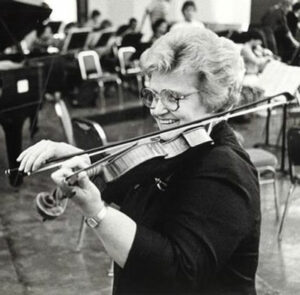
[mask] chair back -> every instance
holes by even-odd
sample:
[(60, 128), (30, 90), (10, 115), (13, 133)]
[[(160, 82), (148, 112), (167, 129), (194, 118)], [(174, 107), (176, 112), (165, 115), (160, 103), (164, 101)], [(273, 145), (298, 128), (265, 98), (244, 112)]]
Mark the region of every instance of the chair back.
[(74, 134), (74, 139), (77, 147), (78, 147), (85, 150), (93, 148), (107, 144), (107, 138), (105, 133), (102, 127), (97, 123), (96, 122), (85, 119), (79, 118), (74, 118), (72, 119), (72, 123)]
[(296, 180), (296, 176), (294, 172), (296, 167), (294, 166), (300, 166), (300, 127), (293, 127), (288, 130), (287, 139), (288, 156), (289, 164), (289, 170), (292, 183)]
[(66, 138), (68, 143), (74, 145), (74, 141), (72, 124), (70, 115), (64, 100), (60, 99), (56, 99), (54, 107), (56, 114), (59, 118), (61, 122)]
[(89, 50), (87, 51), (81, 51), (78, 55), (77, 57), (79, 65), (81, 76), (83, 80), (96, 79), (100, 78), (103, 74), (98, 54), (94, 51), (93, 50)]
[(120, 47), (118, 51), (118, 58), (120, 67), (120, 71), (122, 75), (126, 75), (126, 74), (130, 73), (130, 69), (132, 69), (130, 57), (131, 59), (132, 55), (136, 52), (136, 49), (134, 47), (130, 46), (126, 47)]

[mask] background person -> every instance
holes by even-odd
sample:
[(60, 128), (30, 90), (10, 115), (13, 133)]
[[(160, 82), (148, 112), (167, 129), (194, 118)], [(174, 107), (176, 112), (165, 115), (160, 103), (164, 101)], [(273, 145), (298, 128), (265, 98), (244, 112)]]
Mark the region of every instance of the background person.
[(139, 32), (137, 30), (137, 19), (135, 18), (130, 18), (128, 22), (128, 24), (121, 25), (117, 30), (116, 33), (117, 36), (123, 36), (127, 34), (131, 34)]
[(162, 36), (166, 34), (168, 31), (168, 24), (166, 20), (164, 19), (158, 19), (153, 25), (152, 30), (153, 28), (153, 34), (149, 41), (151, 43), (155, 42), (158, 39)]
[(37, 53), (47, 53), (47, 51), (49, 47), (55, 44), (55, 39), (54, 41), (52, 30), (50, 26), (44, 25), (40, 25), (36, 30), (36, 38), (31, 45), (30, 52), (34, 54)]
[(172, 28), (173, 29), (179, 28), (187, 26), (192, 26), (202, 28), (204, 28), (204, 24), (201, 22), (195, 19), (195, 17), (197, 10), (196, 5), (194, 1), (185, 1), (182, 6), (182, 9), (181, 9), (184, 19), (184, 21), (183, 22), (179, 22), (173, 25)]
[[(299, 43), (293, 36), (289, 28), (287, 21), (287, 13), (292, 9), (293, 0), (281, 0), (279, 3), (269, 8), (262, 18), (262, 25), (268, 29), (270, 29), (274, 35), (276, 41), (276, 45), (278, 50), (278, 55), (283, 59), (281, 60), (285, 62), (289, 61), (293, 54), (295, 49), (299, 48)], [(277, 52), (272, 47), (268, 47), (276, 54)]]
[(293, 3), (292, 10), (287, 13), (287, 23), (290, 30), (293, 36), (293, 37), (297, 39), (297, 36), (299, 31), (299, 27), (300, 9), (300, 2)]
[(84, 26), (87, 27), (89, 27), (93, 29), (98, 29), (100, 25), (101, 13), (99, 10), (93, 10), (91, 13), (90, 19), (86, 22)]
[(140, 31), (142, 31), (142, 29), (147, 18), (148, 17), (149, 17), (152, 29), (153, 29), (153, 26), (157, 20), (162, 19), (168, 20), (169, 19), (170, 1), (168, 0), (152, 0), (148, 6), (147, 6), (143, 16), (142, 18)]

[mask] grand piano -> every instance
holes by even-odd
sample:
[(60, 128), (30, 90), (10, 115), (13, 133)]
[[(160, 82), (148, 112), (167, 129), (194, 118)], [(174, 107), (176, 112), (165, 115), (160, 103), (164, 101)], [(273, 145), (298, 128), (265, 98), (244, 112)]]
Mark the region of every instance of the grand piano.
[[(0, 3), (0, 123), (5, 131), (6, 144), (9, 168), (19, 167), (16, 159), (22, 148), (22, 130), (25, 119), (30, 118), (33, 127), (37, 117), (37, 113), (41, 105), (43, 96), (43, 72), (42, 65), (38, 64), (32, 65), (23, 54), (19, 42), (38, 25), (48, 18), (51, 13), (51, 9), (43, 5), (40, 6), (27, 3), (25, 1), (1, 0)], [(17, 186), (22, 183), (22, 176), (17, 173), (12, 173), (9, 177), (10, 185)], [(5, 49), (9, 47), (17, 48), (17, 52), (13, 54), (4, 54)]]

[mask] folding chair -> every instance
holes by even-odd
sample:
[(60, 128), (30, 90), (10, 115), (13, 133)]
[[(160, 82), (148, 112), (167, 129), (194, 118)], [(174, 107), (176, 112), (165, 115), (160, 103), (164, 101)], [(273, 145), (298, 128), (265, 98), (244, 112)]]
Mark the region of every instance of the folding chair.
[(92, 50), (87, 51), (83, 51), (78, 54), (78, 59), (82, 80), (95, 80), (98, 84), (100, 91), (101, 106), (104, 110), (106, 107), (106, 103), (104, 93), (104, 84), (108, 82), (113, 82), (117, 84), (119, 101), (119, 105), (123, 107), (123, 102), (122, 81), (118, 75), (112, 73), (104, 72), (102, 70), (101, 64), (97, 52)]
[(143, 86), (141, 69), (137, 66), (131, 60), (132, 55), (136, 52), (135, 48), (131, 46), (127, 46), (129, 47), (120, 47), (118, 50), (118, 59), (120, 67), (120, 74), (122, 78), (135, 77), (136, 77), (137, 82), (138, 92), (140, 93), (141, 90)]
[(246, 150), (249, 155), (252, 162), (256, 168), (258, 172), (259, 183), (260, 185), (271, 184), (273, 185), (274, 200), (276, 219), (277, 221), (279, 218), (279, 208), (277, 192), (276, 187), (276, 169), (278, 162), (276, 156), (269, 152), (263, 149), (257, 148), (249, 148), (251, 149), (246, 149)]

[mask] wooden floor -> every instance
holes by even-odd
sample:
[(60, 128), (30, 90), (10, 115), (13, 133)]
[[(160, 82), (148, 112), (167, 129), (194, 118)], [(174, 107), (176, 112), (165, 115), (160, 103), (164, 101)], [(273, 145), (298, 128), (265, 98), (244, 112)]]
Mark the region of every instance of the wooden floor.
[[(0, 129), (0, 165), (1, 169), (0, 178), (1, 193), (0, 202), (0, 295), (24, 294), (29, 295), (41, 294), (52, 295), (84, 294), (88, 295), (111, 294), (112, 279), (106, 275), (111, 261), (92, 231), (88, 229), (81, 252), (75, 251), (81, 218), (81, 214), (74, 205), (70, 203), (65, 214), (59, 218), (53, 221), (42, 223), (37, 213), (35, 203), (35, 196), (42, 191), (51, 191), (54, 187), (47, 173), (26, 178), (23, 185), (17, 189), (10, 186), (3, 172), (7, 165), (3, 131)], [(262, 225), (259, 267), (257, 281), (257, 290), (259, 295), (274, 294), (280, 294), (289, 295), (300, 294), (300, 198), (295, 198), (289, 213), (282, 242), (278, 243), (276, 237), (277, 225), (275, 217), (272, 188), (267, 185), (262, 188)], [(154, 126), (152, 121), (148, 118), (144, 121), (138, 118), (131, 112), (123, 112), (124, 116), (112, 114), (108, 117), (99, 117), (97, 108), (73, 109), (69, 108), (72, 116), (92, 116), (100, 122), (104, 122), (104, 128), (110, 141), (121, 139), (153, 130)], [(24, 127), (24, 148), (44, 138), (60, 141), (66, 140), (63, 131), (52, 104), (48, 102), (44, 106), (40, 113), (39, 130), (32, 141), (29, 136), (27, 121)], [(254, 116), (249, 124), (235, 124), (236, 129), (244, 135), (246, 147), (251, 147), (254, 143), (263, 141), (265, 118)], [(288, 177), (283, 174), (278, 174), (278, 190), (280, 198), (281, 208), (286, 195), (289, 183)], [(280, 125), (280, 113), (273, 115), (272, 124), (271, 141), (275, 141)], [(294, 196), (300, 195), (297, 189)]]

